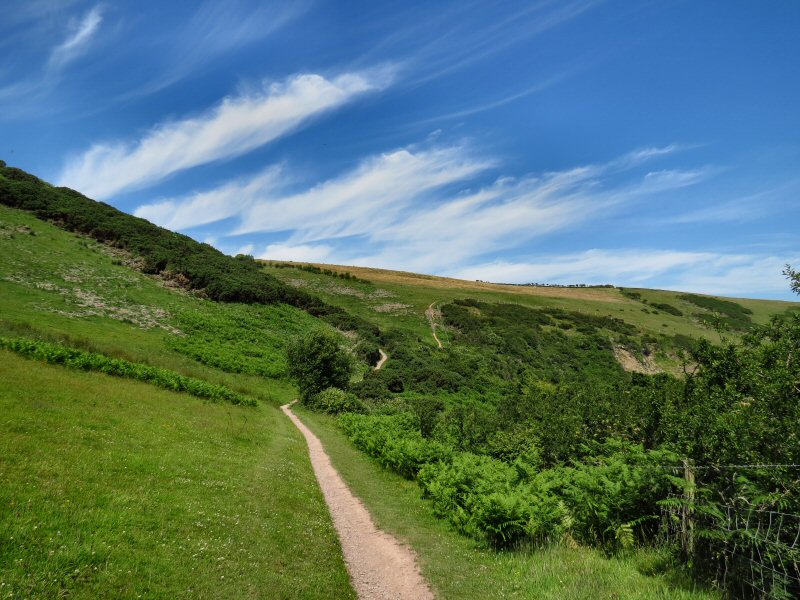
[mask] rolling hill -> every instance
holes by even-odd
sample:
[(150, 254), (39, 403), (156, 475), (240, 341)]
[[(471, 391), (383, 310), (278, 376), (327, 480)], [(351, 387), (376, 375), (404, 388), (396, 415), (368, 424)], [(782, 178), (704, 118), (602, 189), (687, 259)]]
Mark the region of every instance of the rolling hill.
[[(333, 417), (305, 410), (299, 411), (329, 447), (333, 461), (382, 526), (410, 544), (418, 554), (425, 575), (442, 597), (562, 597), (566, 589), (571, 597), (706, 597), (661, 549), (643, 546), (623, 552), (581, 539), (564, 544), (499, 553), (481, 536), (448, 524), (412, 480), (385, 471), (350, 443), (363, 419), (413, 420), (415, 444), (434, 441), (454, 451), (511, 463), (529, 451), (512, 425), (524, 411), (543, 410), (533, 397), (541, 391), (551, 403), (584, 382), (614, 382), (607, 394), (618, 394), (636, 373), (680, 373), (693, 339), (740, 340), (751, 328), (798, 309), (798, 303), (723, 298), (640, 289), (507, 286), (356, 267), (263, 263), (244, 257), (235, 258), (2, 164), (0, 170), (0, 336), (9, 348), (32, 343), (31, 359), (7, 349), (0, 350), (0, 581), (9, 597), (353, 597), (340, 549), (300, 437), (277, 407), (297, 396), (285, 353), (290, 341), (316, 331), (336, 335), (356, 365), (349, 390), (371, 415), (352, 417), (346, 436)], [(552, 427), (598, 443), (615, 435), (638, 441), (640, 421), (651, 416), (609, 402), (600, 416), (576, 413)], [(537, 429), (542, 472), (580, 457), (573, 438), (543, 439), (549, 429)], [(216, 402), (182, 382), (191, 379), (225, 390)], [(383, 369), (372, 371), (380, 346), (390, 357)], [(226, 397), (248, 399), (233, 406)]]

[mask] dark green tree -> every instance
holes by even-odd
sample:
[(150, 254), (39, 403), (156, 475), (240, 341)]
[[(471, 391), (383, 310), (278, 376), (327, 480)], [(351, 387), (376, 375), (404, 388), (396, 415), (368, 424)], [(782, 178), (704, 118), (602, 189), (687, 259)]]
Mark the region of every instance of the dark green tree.
[(800, 294), (800, 272), (796, 271), (788, 264), (784, 268), (783, 274), (789, 279), (791, 290), (797, 294)]
[(348, 386), (351, 369), (351, 362), (349, 357), (339, 346), (338, 340), (333, 334), (316, 331), (307, 334), (291, 343), (287, 351), (289, 367), (289, 375), (297, 384), (304, 402), (309, 403), (315, 395), (324, 390), (332, 387), (344, 389)]

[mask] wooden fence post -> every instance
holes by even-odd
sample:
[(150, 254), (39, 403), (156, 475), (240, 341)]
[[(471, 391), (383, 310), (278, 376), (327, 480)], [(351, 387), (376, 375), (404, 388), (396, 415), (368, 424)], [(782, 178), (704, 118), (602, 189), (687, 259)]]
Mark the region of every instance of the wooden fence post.
[(694, 553), (694, 512), (696, 485), (695, 484), (695, 474), (692, 459), (683, 459), (684, 478), (686, 482), (684, 493), (684, 501), (681, 518), (682, 548), (686, 558), (691, 560)]

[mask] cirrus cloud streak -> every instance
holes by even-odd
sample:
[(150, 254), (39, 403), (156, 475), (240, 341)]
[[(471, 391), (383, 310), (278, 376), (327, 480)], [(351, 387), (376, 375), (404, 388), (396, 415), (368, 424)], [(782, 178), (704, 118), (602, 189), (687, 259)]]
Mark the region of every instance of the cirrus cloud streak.
[(59, 184), (76, 189), (91, 197), (106, 199), (124, 190), (139, 189), (152, 185), (179, 171), (220, 160), (233, 158), (266, 144), (295, 129), (314, 117), (341, 106), (360, 95), (389, 85), (387, 72), (349, 73), (331, 79), (315, 74), (296, 75), (280, 83), (271, 83), (254, 92), (227, 97), (216, 106), (198, 116), (158, 124), (134, 142), (104, 143), (95, 144), (81, 155), (68, 161), (59, 178)]

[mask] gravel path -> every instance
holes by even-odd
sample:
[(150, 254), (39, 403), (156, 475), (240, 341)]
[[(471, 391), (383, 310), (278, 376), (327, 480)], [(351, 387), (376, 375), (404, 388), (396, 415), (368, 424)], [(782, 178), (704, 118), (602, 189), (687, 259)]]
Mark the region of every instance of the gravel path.
[(280, 407), (306, 438), (312, 465), (333, 519), (334, 525), (338, 533), (351, 580), (360, 600), (432, 600), (434, 596), (420, 573), (412, 549), (402, 545), (392, 536), (376, 528), (368, 512), (359, 499), (354, 496), (333, 466), (320, 441), (300, 420), (292, 411), (291, 403)]
[(388, 360), (388, 356), (384, 351), (384, 350), (379, 348), (380, 359), (374, 368), (376, 371), (381, 369), (386, 361)]
[(437, 344), (439, 349), (443, 348), (442, 344), (436, 333), (436, 329), (437, 325), (436, 320), (441, 314), (435, 307), (436, 302), (432, 302), (428, 308), (425, 313), (430, 325), (433, 337)]

